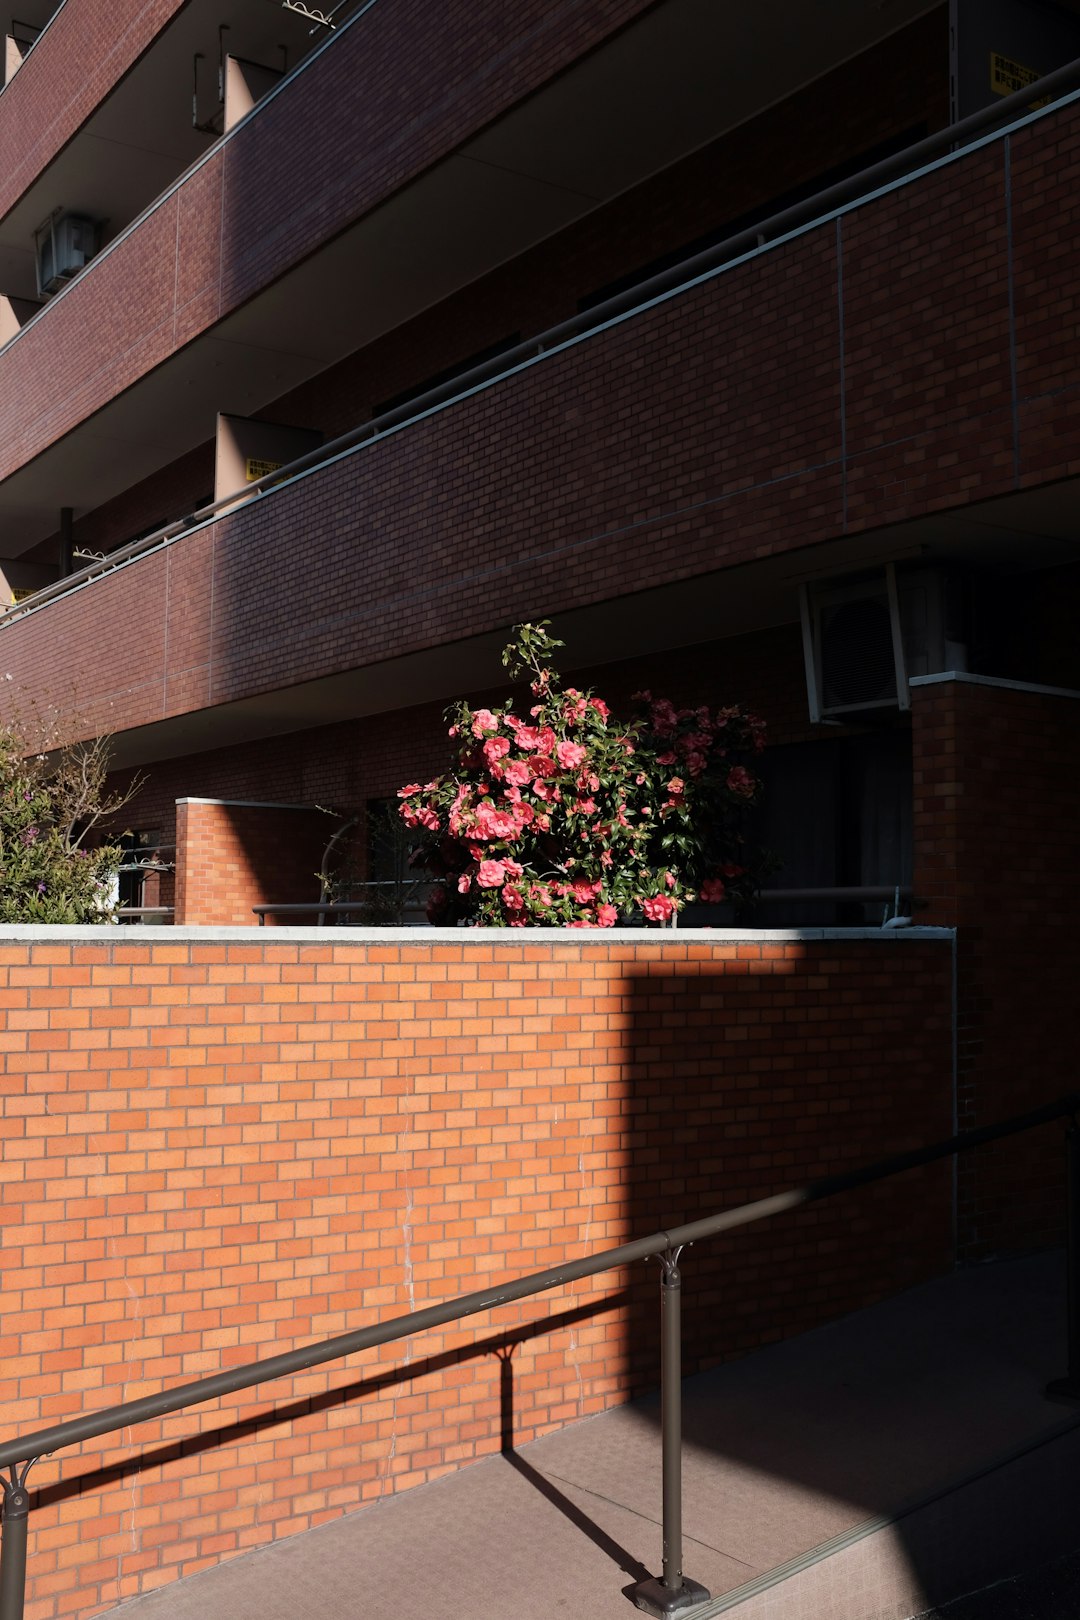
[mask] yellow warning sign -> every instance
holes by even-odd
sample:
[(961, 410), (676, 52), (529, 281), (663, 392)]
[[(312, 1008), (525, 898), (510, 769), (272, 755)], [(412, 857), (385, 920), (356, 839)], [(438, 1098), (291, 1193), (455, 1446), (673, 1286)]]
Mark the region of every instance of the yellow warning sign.
[[(1039, 71), (996, 52), (990, 52), (990, 85), (993, 93), (1004, 96), (1020, 91), (1035, 82), (1042, 76)], [(1032, 108), (1042, 107), (1049, 104), (1051, 97), (1043, 97), (1031, 103)]]
[(282, 462), (249, 457), (245, 461), (245, 481), (254, 482), (280, 469)]

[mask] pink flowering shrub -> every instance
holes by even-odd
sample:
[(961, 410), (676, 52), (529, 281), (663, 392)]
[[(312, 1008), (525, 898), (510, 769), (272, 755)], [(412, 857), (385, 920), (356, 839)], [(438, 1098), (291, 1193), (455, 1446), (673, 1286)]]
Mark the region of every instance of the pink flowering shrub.
[(558, 642), (543, 624), (518, 626), (502, 660), (512, 676), (528, 673), (532, 703), (523, 717), (510, 702), (497, 710), (456, 705), (447, 713), (457, 755), (452, 769), (426, 784), (412, 783), (399, 790), (401, 816), (418, 837), (410, 862), (438, 880), (427, 909), (431, 922), (444, 925), (464, 920), (476, 925), (604, 927), (635, 918), (666, 926), (689, 902), (747, 898), (757, 886), (757, 858), (746, 845), (745, 816), (761, 791), (750, 762), (764, 746), (764, 722), (736, 707), (679, 709), (646, 691), (636, 695), (637, 713), (625, 723), (614, 720), (604, 702), (591, 693), (563, 687), (548, 660)]

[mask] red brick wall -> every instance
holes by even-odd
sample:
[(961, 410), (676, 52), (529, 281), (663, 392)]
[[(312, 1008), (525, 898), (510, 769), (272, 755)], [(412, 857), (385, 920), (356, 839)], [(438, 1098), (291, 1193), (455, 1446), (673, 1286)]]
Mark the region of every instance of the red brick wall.
[[(2, 1434), (11, 1434), (377, 1319), (684, 1219), (948, 1133), (951, 1117), (950, 942), (932, 937), (725, 942), (722, 938), (627, 935), (597, 942), (468, 934), (324, 940), (252, 933), (229, 942), (53, 930), (47, 942), (0, 941), (3, 1321)], [(512, 1341), (518, 1440), (609, 1405), (656, 1377), (656, 1277), (640, 1266), (632, 1275), (574, 1287), (372, 1354), (41, 1462), (30, 1528), (31, 1618), (86, 1613), (499, 1449), (498, 1348)], [(688, 1366), (697, 1367), (848, 1310), (946, 1267), (950, 1251), (950, 1176), (940, 1167), (694, 1249), (685, 1266)]]
[(0, 217), (5, 216), (177, 12), (186, 0), (128, 0), (121, 10), (109, 0), (69, 0), (55, 16), (46, 33), (0, 96)]
[[(1075, 783), (1080, 776), (1080, 700), (956, 681), (912, 689), (915, 802), (915, 889), (932, 903), (919, 919), (958, 927), (958, 1102), (961, 1127), (983, 1125), (1071, 1090), (1077, 1082), (1072, 1010), (1077, 972), (1076, 918), (1080, 900), (1080, 824), (1076, 815)], [(1017, 1241), (1034, 1247), (1061, 1232), (1061, 1131), (985, 1150), (960, 1165), (960, 1251), (969, 1258), (984, 1258)]]
[(250, 804), (182, 798), (176, 805), (175, 923), (191, 925), (252, 925), (252, 906), (264, 902), (286, 903), (319, 900), (319, 863), (336, 821), (319, 810), (267, 804)]

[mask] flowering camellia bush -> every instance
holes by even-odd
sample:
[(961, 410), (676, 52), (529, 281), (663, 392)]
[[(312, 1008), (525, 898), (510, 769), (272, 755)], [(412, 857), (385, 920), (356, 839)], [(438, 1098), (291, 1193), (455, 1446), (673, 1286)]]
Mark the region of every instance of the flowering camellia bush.
[(102, 795), (106, 755), (102, 743), (65, 751), (57, 758), (27, 756), (23, 742), (11, 731), (0, 729), (0, 923), (79, 923), (112, 921), (114, 876), (121, 859), (120, 849), (111, 846), (90, 851), (82, 845), (86, 833), (100, 817), (120, 807), (121, 799), (107, 800)]
[(646, 691), (636, 695), (636, 714), (618, 723), (600, 697), (562, 685), (549, 660), (558, 642), (543, 624), (518, 626), (502, 660), (512, 676), (529, 674), (532, 703), (523, 716), (510, 703), (493, 710), (458, 703), (447, 713), (457, 753), (454, 768), (432, 781), (406, 785), (399, 792), (402, 819), (420, 837), (410, 861), (438, 880), (427, 907), (430, 921), (443, 925), (464, 921), (478, 925), (608, 927), (623, 919), (666, 925), (690, 902), (748, 898), (757, 886), (757, 859), (746, 844), (746, 812), (761, 790), (750, 763), (764, 746), (764, 723), (736, 707), (679, 709)]

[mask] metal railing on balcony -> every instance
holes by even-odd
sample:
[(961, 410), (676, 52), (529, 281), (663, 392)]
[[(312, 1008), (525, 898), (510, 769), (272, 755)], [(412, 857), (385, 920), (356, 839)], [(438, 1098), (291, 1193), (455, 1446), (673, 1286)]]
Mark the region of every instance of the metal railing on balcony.
[(3, 1495), (0, 1553), (0, 1620), (23, 1620), (30, 1499), (27, 1475), (42, 1457), (82, 1442), (438, 1327), (642, 1260), (658, 1259), (661, 1269), (661, 1422), (662, 1572), (632, 1589), (637, 1607), (654, 1616), (670, 1616), (709, 1600), (709, 1592), (684, 1574), (682, 1564), (681, 1251), (697, 1242), (961, 1154), (1065, 1117), (1070, 1121), (1066, 1136), (1067, 1240), (1067, 1375), (1048, 1384), (1046, 1393), (1057, 1400), (1080, 1401), (1080, 1093), (1073, 1092), (1035, 1110), (791, 1190), (401, 1316), (101, 1410), (0, 1444), (0, 1485)]
[(990, 132), (1004, 138), (1014, 120), (1045, 118), (1063, 98), (1080, 96), (1080, 57), (995, 103), (623, 290), (412, 399), (378, 415), (241, 488), (161, 526), (0, 611), (0, 628), (175, 540), (223, 512), (283, 488), (288, 482), (547, 358), (562, 349), (717, 274), (733, 261), (765, 252), (893, 185), (910, 182), (936, 163), (963, 155), (964, 146), (977, 143)]

